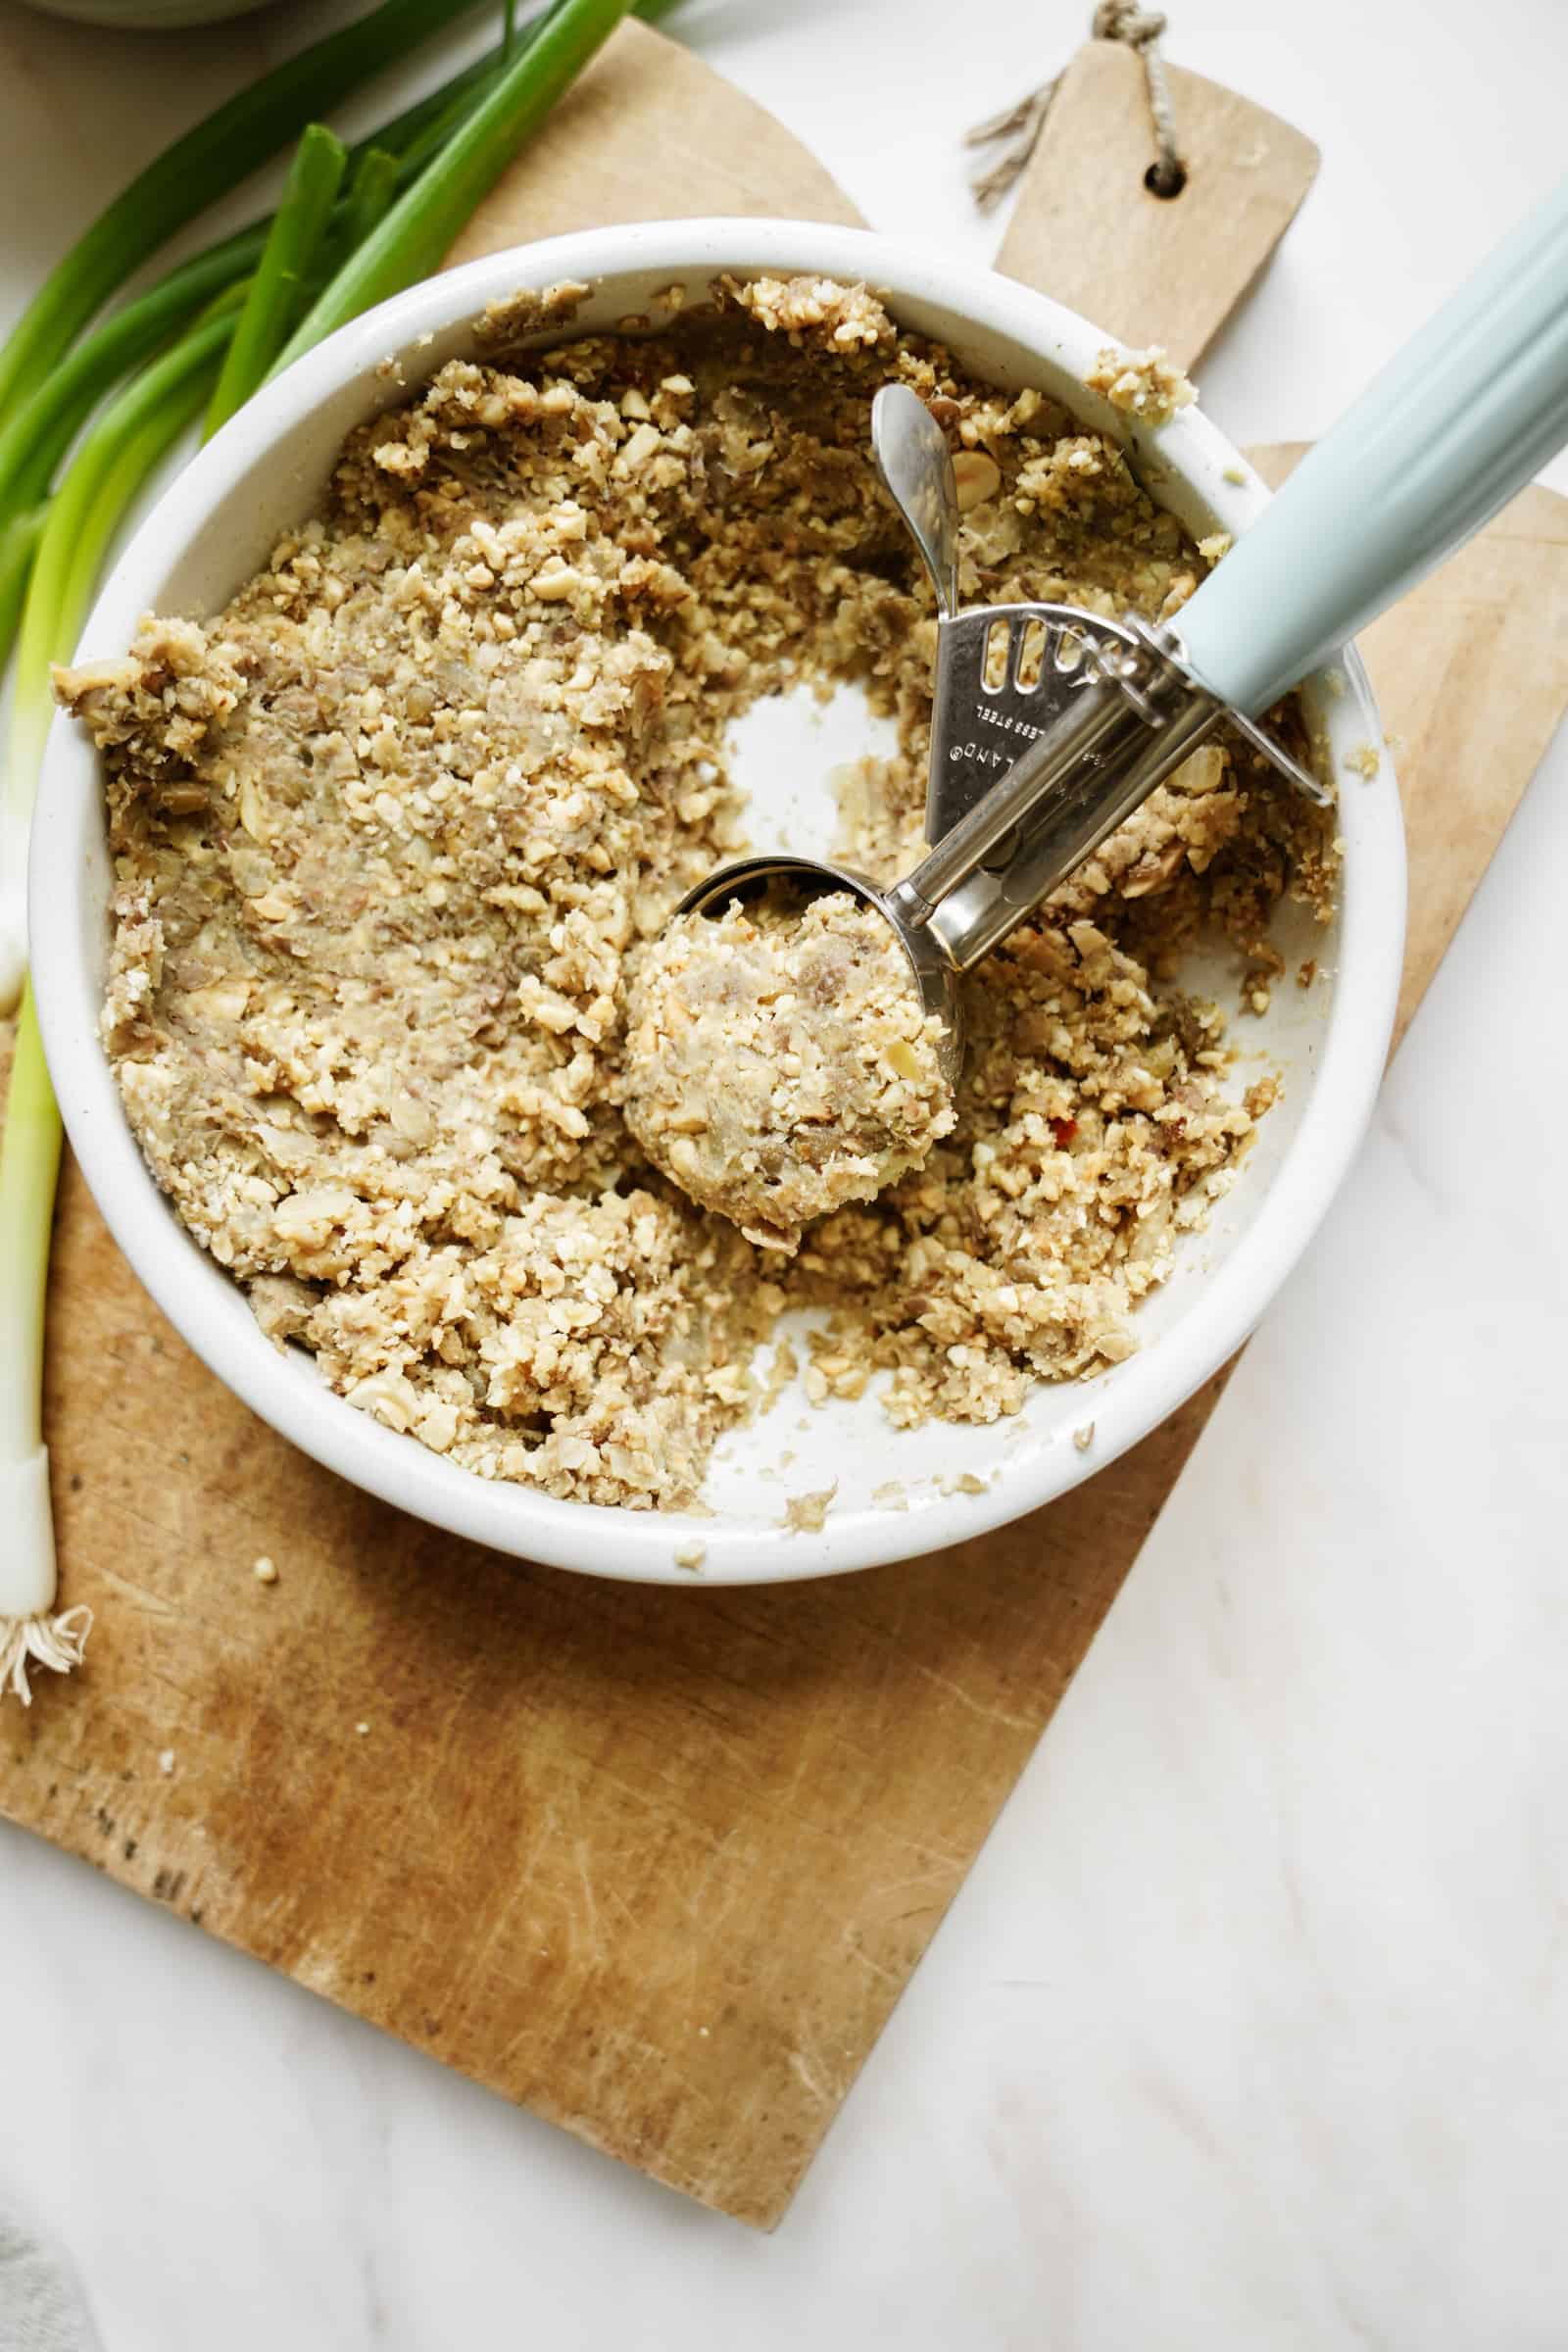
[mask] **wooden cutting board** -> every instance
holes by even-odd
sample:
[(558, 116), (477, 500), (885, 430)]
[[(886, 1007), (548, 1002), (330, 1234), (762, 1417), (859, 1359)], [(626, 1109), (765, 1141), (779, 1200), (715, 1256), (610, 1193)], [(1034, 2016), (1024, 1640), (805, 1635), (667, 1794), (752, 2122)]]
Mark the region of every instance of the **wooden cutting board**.
[[(775, 2223), (1073, 1673), (1213, 1404), (1219, 1383), (1080, 1491), (1022, 1524), (934, 1558), (792, 1590), (644, 1590), (516, 1566), (397, 1516), (290, 1450), (209, 1377), (142, 1296), (70, 1167), (62, 1190), (49, 1328), (48, 1416), (66, 1595), (97, 1612), (86, 1671), (0, 1713), (0, 1805), (14, 1821), (663, 2181), (755, 2224)], [(1536, 491), (1372, 636), (1368, 650), (1390, 726), (1402, 739), (1414, 890), (1404, 1015), (1415, 1005), (1568, 698), (1568, 504)], [(1206, 200), (1183, 252), (1180, 198), (1145, 240), (1147, 134), (1137, 61), (1096, 44), (1069, 70), (1003, 259), (1137, 333), (1179, 267), (1188, 282), (1181, 358), (1243, 293), (1301, 195), (1315, 159), (1296, 134), (1228, 94), (1181, 75), (1176, 96), (1198, 195), (1210, 169), (1233, 182), (1220, 235)], [(660, 36), (629, 24), (541, 142), (486, 207), (464, 249), (684, 200), (690, 209), (854, 216), (814, 163), (751, 104)], [(1073, 232), (1107, 203), (1129, 211), (1091, 301)], [(1504, 615), (1510, 630), (1508, 702), (1484, 690)], [(262, 1552), (280, 1570), (270, 1588), (251, 1574)]]

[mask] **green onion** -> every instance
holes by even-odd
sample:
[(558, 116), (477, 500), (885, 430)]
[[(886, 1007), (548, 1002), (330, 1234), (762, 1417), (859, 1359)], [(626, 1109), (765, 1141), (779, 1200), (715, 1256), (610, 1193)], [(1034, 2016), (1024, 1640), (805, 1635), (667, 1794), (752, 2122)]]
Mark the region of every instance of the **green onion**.
[(361, 84), (474, 6), (476, 0), (385, 0), (368, 15), (312, 46), (220, 108), (158, 158), (111, 204), (53, 271), (0, 351), (0, 414), (22, 384), (34, 381), (55, 365), (79, 330), (143, 260), (189, 220), (235, 187), (315, 117), (326, 112)]
[(205, 434), (210, 437), (265, 379), (299, 311), (308, 274), (328, 228), (348, 154), (334, 132), (315, 122), (303, 134), (262, 254), (232, 334), (206, 417)]
[(472, 87), (466, 87), (451, 98), (416, 134), (405, 142), (399, 152), (398, 194), (407, 189), (442, 152), (457, 129), (493, 88), (500, 75), (500, 62)]
[(355, 250), (385, 215), (396, 195), (403, 164), (398, 154), (388, 148), (373, 146), (365, 151), (352, 177), (343, 211), (342, 247), (344, 254)]
[(334, 208), (325, 236), (321, 239), (299, 301), (284, 325), (291, 330), (301, 313), (391, 207), (406, 173), (403, 158), (391, 150), (372, 146), (360, 151), (360, 162), (356, 169), (351, 151), (346, 192)]
[(0, 663), (7, 659), (14, 641), (47, 511), (43, 504), (13, 514), (0, 530)]
[(408, 189), (316, 301), (282, 354), (278, 367), (286, 366), (343, 323), (434, 270), (466, 220), (527, 136), (625, 15), (630, 0), (561, 0), (434, 161)]
[(0, 1521), (6, 1536), (0, 1567), (0, 1691), (29, 1702), (28, 1665), (65, 1672), (79, 1663), (92, 1618), (84, 1606), (55, 1614), (56, 1566), (46, 1452), (42, 1441), (41, 1396), (46, 1291), (53, 1207), (63, 1132), (46, 1068), (30, 988), (24, 997), (5, 1104), (5, 1125), (0, 1150), (0, 1266), (5, 1286), (5, 1348), (0, 1354)]

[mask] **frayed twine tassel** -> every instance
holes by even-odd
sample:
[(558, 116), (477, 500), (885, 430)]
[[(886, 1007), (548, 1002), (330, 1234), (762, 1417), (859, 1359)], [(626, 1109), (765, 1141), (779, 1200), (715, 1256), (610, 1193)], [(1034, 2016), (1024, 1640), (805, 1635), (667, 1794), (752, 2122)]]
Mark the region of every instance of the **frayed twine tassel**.
[(1035, 151), (1060, 77), (1056, 76), (1016, 104), (965, 132), (964, 145), (993, 151), (973, 166), (969, 175), (972, 193), (981, 211), (991, 211), (1010, 191)]
[(0, 1617), (0, 1697), (10, 1692), (27, 1706), (32, 1702), (28, 1677), (29, 1665), (65, 1675), (82, 1663), (85, 1644), (94, 1621), (90, 1607), (80, 1604), (55, 1616)]
[[(1185, 176), (1179, 156), (1170, 91), (1158, 44), (1167, 28), (1165, 16), (1130, 0), (1101, 0), (1092, 17), (1091, 37), (1123, 42), (1139, 53), (1144, 66), (1156, 151), (1148, 183), (1155, 194), (1167, 196), (1178, 194)], [(1011, 190), (1036, 151), (1059, 79), (1058, 74), (1013, 106), (966, 132), (964, 145), (992, 150), (971, 169), (970, 184), (979, 209), (990, 211)]]

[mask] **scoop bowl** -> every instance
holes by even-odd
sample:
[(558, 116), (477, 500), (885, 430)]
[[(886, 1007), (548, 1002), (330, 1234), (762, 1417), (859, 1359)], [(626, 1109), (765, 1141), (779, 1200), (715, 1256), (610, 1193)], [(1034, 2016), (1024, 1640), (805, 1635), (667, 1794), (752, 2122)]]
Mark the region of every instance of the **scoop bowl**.
[(879, 886), (857, 868), (830, 860), (817, 860), (783, 853), (764, 853), (730, 861), (685, 893), (675, 912), (716, 914), (735, 900), (749, 901), (765, 893), (770, 883), (782, 882), (809, 897), (844, 891), (875, 909), (892, 928), (907, 960), (926, 1014), (936, 1016), (944, 1026), (938, 1060), (949, 1089), (956, 1086), (963, 1060), (963, 1012), (957, 978), (929, 929), (910, 927)]

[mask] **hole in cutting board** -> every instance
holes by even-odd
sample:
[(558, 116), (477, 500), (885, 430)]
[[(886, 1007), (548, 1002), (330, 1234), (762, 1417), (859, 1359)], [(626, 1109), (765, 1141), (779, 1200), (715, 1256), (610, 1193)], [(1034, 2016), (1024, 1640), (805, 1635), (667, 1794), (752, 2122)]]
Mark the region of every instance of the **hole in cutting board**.
[(735, 721), (727, 740), (731, 778), (747, 804), (746, 829), (750, 846), (758, 850), (784, 850), (817, 858), (833, 855), (841, 827), (837, 788), (842, 770), (866, 758), (889, 760), (898, 752), (897, 730), (893, 718), (873, 713), (862, 688), (841, 683), (822, 701), (806, 685), (760, 699)]

